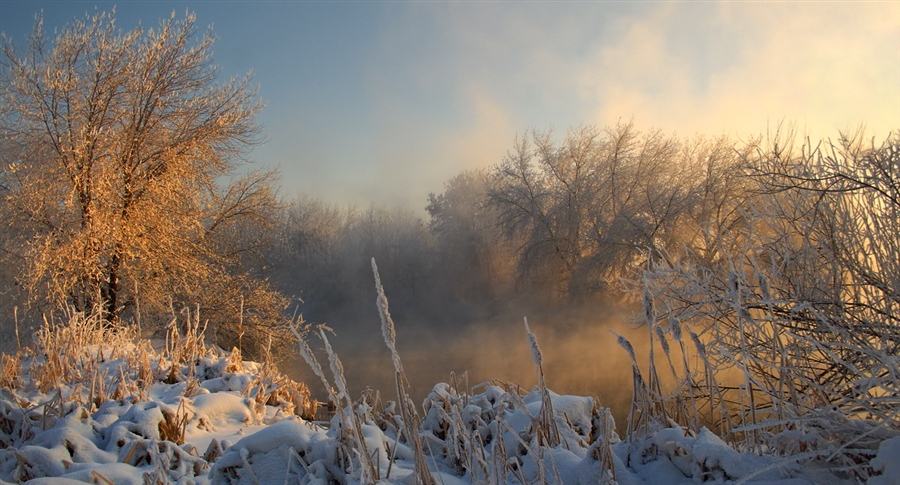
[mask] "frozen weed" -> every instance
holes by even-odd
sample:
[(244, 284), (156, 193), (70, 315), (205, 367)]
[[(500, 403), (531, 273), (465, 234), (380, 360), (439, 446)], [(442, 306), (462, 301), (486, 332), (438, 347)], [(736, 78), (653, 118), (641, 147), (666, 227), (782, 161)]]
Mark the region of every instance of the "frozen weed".
[(536, 424), (538, 440), (538, 446), (547, 446), (552, 447), (557, 446), (560, 442), (560, 436), (549, 392), (545, 382), (543, 367), (543, 356), (537, 343), (537, 339), (531, 331), (528, 325), (527, 319), (523, 319), (528, 340), (530, 345), (532, 356), (536, 369), (538, 384), (541, 395), (542, 406)]
[[(700, 426), (709, 426), (739, 450), (799, 456), (851, 478), (866, 479), (873, 474), (868, 464), (883, 440), (900, 434), (897, 396), (900, 391), (897, 351), (898, 336), (895, 313), (896, 295), (878, 283), (875, 273), (853, 283), (858, 276), (839, 268), (839, 262), (823, 260), (831, 255), (809, 232), (778, 238), (784, 228), (752, 227), (740, 234), (716, 235), (722, 239), (730, 237), (736, 249), (711, 263), (690, 252), (679, 261), (663, 258), (653, 263), (633, 289), (644, 297), (645, 307), (639, 322), (648, 328), (652, 349), (662, 348), (676, 383), (668, 396), (657, 391), (654, 349), (650, 353), (648, 381), (643, 381), (635, 364), (635, 393), (632, 412), (651, 413), (662, 403), (656, 420), (670, 419), (696, 433)], [(681, 366), (674, 363), (676, 350), (682, 352)], [(640, 420), (629, 423), (629, 434), (637, 429)], [(693, 345), (685, 346), (686, 334)]]
[(422, 443), (419, 436), (420, 418), (407, 392), (409, 384), (405, 374), (399, 354), (396, 349), (396, 337), (394, 323), (391, 317), (387, 298), (382, 287), (375, 260), (373, 257), (371, 261), (374, 275), (377, 297), (376, 303), (381, 317), (383, 336), (386, 344), (390, 351), (394, 368), (395, 378), (401, 417), (405, 427), (405, 434), (408, 440), (411, 440), (412, 448), (415, 455), (415, 468), (417, 480), (420, 484), (427, 485), (434, 483), (434, 478), (429, 469)]
[(323, 384), (336, 411), (331, 428), (336, 430), (336, 439), (341, 445), (340, 451), (336, 455), (339, 467), (352, 474), (355, 470), (363, 481), (377, 481), (380, 476), (380, 469), (375, 466), (363, 433), (362, 420), (357, 413), (358, 408), (352, 400), (348, 392), (341, 362), (328, 341), (324, 328), (320, 327), (316, 333), (325, 346), (333, 381), (329, 379), (308, 344), (306, 338), (309, 329), (299, 330), (295, 327), (291, 327), (298, 340), (300, 354)]

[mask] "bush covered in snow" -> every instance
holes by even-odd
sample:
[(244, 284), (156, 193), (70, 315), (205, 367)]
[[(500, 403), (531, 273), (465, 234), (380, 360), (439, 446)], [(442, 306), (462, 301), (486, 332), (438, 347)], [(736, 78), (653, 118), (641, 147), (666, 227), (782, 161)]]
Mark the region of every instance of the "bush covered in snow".
[(164, 346), (156, 351), (148, 341), (138, 339), (134, 328), (111, 328), (99, 317), (70, 312), (63, 322), (48, 321), (36, 334), (34, 345), (13, 356), (3, 355), (3, 391), (0, 405), (0, 463), (0, 479), (14, 481), (61, 476), (92, 481), (107, 479), (112, 483), (142, 483), (144, 475), (166, 483), (207, 473), (208, 461), (198, 453), (198, 445), (207, 445), (213, 436), (261, 427), (291, 415), (313, 416), (316, 408), (305, 385), (291, 380), (269, 363), (243, 362), (237, 349), (227, 354), (217, 347), (206, 345), (199, 317), (188, 314), (184, 321), (172, 320)]
[[(646, 327), (658, 355), (651, 351), (648, 372), (642, 376), (635, 361), (636, 403), (631, 430), (638, 433), (653, 432), (652, 422), (676, 422), (697, 431), (705, 423), (736, 447), (824, 467), (850, 479), (865, 480), (885, 469), (885, 460), (870, 461), (893, 448), (881, 446), (900, 434), (900, 377), (898, 351), (900, 336), (898, 273), (900, 214), (900, 139), (895, 136), (882, 145), (866, 146), (861, 139), (842, 138), (839, 143), (792, 147), (790, 138), (774, 140), (768, 148), (760, 147), (750, 173), (764, 197), (743, 212), (741, 225), (710, 225), (703, 230), (707, 248), (657, 256), (631, 285), (632, 290), (643, 297), (644, 310), (637, 320)], [(674, 378), (674, 390), (662, 386), (656, 363)]]

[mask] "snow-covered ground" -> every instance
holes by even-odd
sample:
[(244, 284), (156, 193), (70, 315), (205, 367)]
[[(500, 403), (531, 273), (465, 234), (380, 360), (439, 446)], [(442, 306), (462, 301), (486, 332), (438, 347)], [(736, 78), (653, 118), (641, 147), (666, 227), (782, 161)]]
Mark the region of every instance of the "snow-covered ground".
[[(440, 382), (412, 416), (375, 392), (368, 392), (325, 422), (311, 420), (315, 410), (305, 385), (291, 381), (271, 366), (241, 361), (238, 355), (194, 343), (189, 353), (172, 343), (159, 351), (115, 337), (101, 337), (99, 343), (71, 347), (67, 356), (45, 355), (38, 351), (3, 360), (3, 392), (0, 406), (0, 481), (36, 484), (95, 483), (99, 484), (232, 483), (248, 484), (413, 483), (433, 479), (434, 483), (601, 483), (638, 484), (753, 483), (787, 484), (842, 483), (837, 475), (809, 464), (805, 456), (787, 457), (738, 452), (705, 428), (694, 434), (679, 426), (659, 427), (644, 437), (618, 438), (609, 411), (592, 397), (557, 395), (539, 387), (523, 395), (495, 383), (485, 383), (468, 392)], [(883, 474), (870, 480), (872, 484), (900, 483), (900, 437), (884, 441), (872, 466)], [(417, 454), (403, 419), (415, 419), (423, 464), (416, 470)]]

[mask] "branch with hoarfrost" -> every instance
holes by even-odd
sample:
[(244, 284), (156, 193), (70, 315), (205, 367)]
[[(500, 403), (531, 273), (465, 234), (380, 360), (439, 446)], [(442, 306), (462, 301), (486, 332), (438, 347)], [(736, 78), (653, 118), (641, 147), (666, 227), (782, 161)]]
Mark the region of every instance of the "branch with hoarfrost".
[[(718, 425), (718, 432), (740, 448), (795, 456), (801, 453), (864, 480), (874, 471), (868, 462), (881, 441), (900, 432), (896, 397), (900, 384), (896, 369), (898, 295), (896, 274), (900, 274), (896, 233), (900, 226), (900, 201), (881, 189), (898, 179), (900, 138), (893, 136), (882, 148), (845, 145), (827, 153), (813, 147), (801, 153), (759, 153), (755, 178), (759, 191), (770, 195), (746, 207), (743, 227), (736, 229), (712, 225), (704, 230), (709, 240), (724, 241), (714, 259), (689, 250), (681, 258), (652, 262), (639, 280), (628, 283), (634, 296), (644, 295), (645, 308), (657, 313), (644, 320), (670, 321), (667, 327), (650, 328), (661, 346), (670, 335), (676, 341), (693, 340), (692, 364), (685, 357), (684, 374), (692, 403), (700, 396), (706, 403), (691, 410), (695, 420)], [(819, 184), (832, 173), (852, 173), (878, 182), (837, 191)]]

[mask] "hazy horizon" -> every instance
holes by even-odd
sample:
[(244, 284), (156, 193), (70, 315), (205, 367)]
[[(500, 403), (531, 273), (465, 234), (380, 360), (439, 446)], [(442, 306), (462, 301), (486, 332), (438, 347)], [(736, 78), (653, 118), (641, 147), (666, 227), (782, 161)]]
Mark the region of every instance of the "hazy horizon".
[(43, 11), (45, 33), (51, 38), (55, 30), (89, 12), (115, 10), (119, 28), (155, 27), (160, 19), (195, 11), (200, 33), (211, 25), (218, 40), (212, 51), (222, 79), (251, 73), (267, 106), (259, 118), (268, 141), (247, 156), (261, 166), (280, 168), (283, 196), (308, 195), (339, 204), (398, 206), (422, 212), (428, 192), (441, 192), (445, 181), (462, 170), (498, 164), (519, 134), (553, 128), (561, 137), (569, 127), (613, 124), (618, 120), (633, 120), (640, 130), (657, 128), (680, 137), (729, 135), (741, 139), (762, 133), (783, 121), (797, 124), (799, 132), (827, 138), (865, 122), (869, 136), (881, 138), (900, 124), (900, 3), (611, 2), (189, 2), (33, 2), (1, 0), (0, 29), (21, 48), (39, 11)]

